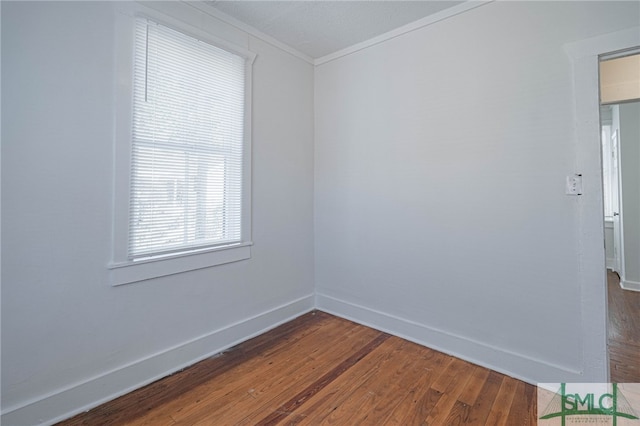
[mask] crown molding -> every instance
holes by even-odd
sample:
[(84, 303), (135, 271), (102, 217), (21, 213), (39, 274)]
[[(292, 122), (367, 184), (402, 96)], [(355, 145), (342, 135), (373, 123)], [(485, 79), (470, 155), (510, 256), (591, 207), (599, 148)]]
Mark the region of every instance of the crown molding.
[(463, 3), (428, 16), (385, 33), (365, 41), (316, 59), (314, 61), (314, 65), (320, 65), (351, 54), (394, 38), (447, 19), (484, 5), (491, 3), (496, 0), (468, 0)]
[(250, 25), (214, 8), (202, 0), (184, 1), (191, 6), (238, 29), (262, 40), (312, 65), (317, 66), (351, 54), (405, 34), (447, 19), (495, 1), (496, 0), (468, 0), (463, 3), (441, 11), (380, 35), (330, 54), (315, 59), (268, 35)]
[(205, 1), (198, 0), (194, 1), (185, 1), (185, 3), (205, 13), (257, 38), (298, 58), (303, 60), (311, 65), (315, 65), (313, 58), (287, 45), (251, 26), (209, 5)]

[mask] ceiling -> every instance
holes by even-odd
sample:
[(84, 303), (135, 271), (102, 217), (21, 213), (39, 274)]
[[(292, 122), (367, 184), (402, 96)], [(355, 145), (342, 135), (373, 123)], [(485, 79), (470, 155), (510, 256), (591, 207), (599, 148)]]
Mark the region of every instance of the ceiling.
[(428, 16), (456, 6), (465, 2), (452, 0), (440, 1), (425, 0), (419, 1), (349, 1), (227, 1), (211, 0), (206, 3), (227, 15), (249, 25), (300, 52), (314, 59), (331, 54)]

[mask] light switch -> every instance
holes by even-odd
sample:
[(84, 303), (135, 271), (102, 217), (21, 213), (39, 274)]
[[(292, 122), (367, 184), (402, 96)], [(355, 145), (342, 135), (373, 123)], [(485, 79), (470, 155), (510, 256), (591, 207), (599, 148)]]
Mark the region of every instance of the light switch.
[(574, 174), (566, 177), (566, 187), (565, 191), (566, 195), (582, 195), (582, 174)]

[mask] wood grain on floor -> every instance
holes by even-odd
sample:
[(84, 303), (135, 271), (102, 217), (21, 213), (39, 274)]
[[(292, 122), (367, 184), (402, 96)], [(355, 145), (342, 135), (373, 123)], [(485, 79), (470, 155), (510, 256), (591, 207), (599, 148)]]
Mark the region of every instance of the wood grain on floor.
[(462, 360), (364, 326), (318, 311), (314, 311), (180, 372), (61, 423), (65, 425), (342, 425), (536, 425), (536, 394), (534, 386)]
[(640, 383), (640, 292), (624, 290), (619, 286), (620, 280), (618, 275), (611, 271), (607, 271), (608, 289), (608, 315), (609, 319), (608, 330), (608, 347), (610, 362), (610, 381), (616, 383)]

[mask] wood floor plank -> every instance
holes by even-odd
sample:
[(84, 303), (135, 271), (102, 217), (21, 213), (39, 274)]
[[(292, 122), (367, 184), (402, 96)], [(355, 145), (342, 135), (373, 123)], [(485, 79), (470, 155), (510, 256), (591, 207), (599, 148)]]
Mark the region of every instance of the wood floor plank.
[[(471, 373), (474, 368), (473, 364), (457, 359), (450, 365), (450, 376), (448, 377), (446, 386), (443, 390), (435, 388), (443, 394), (424, 421), (425, 423), (431, 425), (445, 424), (450, 411), (453, 407), (464, 388), (471, 377)], [(439, 379), (431, 387), (440, 386)]]
[[(442, 395), (443, 393), (434, 388), (434, 384), (445, 372), (449, 370), (451, 365), (457, 360), (452, 357), (447, 357), (442, 364), (442, 369), (435, 372), (433, 380), (429, 380), (429, 385), (422, 386), (413, 393), (413, 397), (409, 406), (409, 410), (403, 413), (398, 411), (403, 404), (399, 405), (393, 413), (404, 414), (400, 417), (394, 417), (388, 420), (390, 424), (407, 425), (421, 425), (427, 417)], [(436, 387), (441, 387), (441, 385), (436, 385)]]
[(509, 411), (506, 424), (516, 426), (530, 424), (532, 420), (530, 417), (529, 407), (532, 401), (531, 400), (532, 396), (530, 391), (534, 387), (528, 386), (523, 382), (518, 381), (514, 394), (513, 400)]
[[(382, 424), (395, 425), (403, 425), (405, 421), (411, 421), (406, 417), (416, 410), (416, 406), (426, 399), (423, 394), (427, 392), (430, 388), (431, 383), (435, 380), (452, 360), (453, 358), (440, 352), (426, 348), (421, 357), (416, 360), (415, 370), (418, 377), (415, 381), (408, 383), (403, 390), (404, 395), (394, 409), (390, 411), (386, 417), (382, 420)], [(414, 422), (418, 421), (420, 415), (416, 413)]]
[(633, 344), (640, 345), (640, 292), (622, 289), (620, 286), (620, 279), (616, 273), (608, 271), (607, 277), (609, 313), (609, 338)]
[(361, 332), (359, 327), (352, 323), (338, 323), (321, 321), (310, 327), (311, 332), (301, 331), (294, 331), (288, 334), (286, 340), (281, 340), (279, 344), (269, 345), (268, 355), (252, 354), (241, 363), (229, 369), (218, 374), (215, 381), (208, 381), (192, 388), (175, 397), (163, 405), (162, 410), (156, 410), (142, 415), (139, 420), (142, 424), (164, 414), (164, 412), (171, 412), (174, 419), (178, 422), (186, 422), (197, 423), (202, 413), (219, 411), (220, 416), (224, 410), (230, 410), (243, 398), (255, 397), (251, 392), (252, 384), (263, 382), (263, 378), (256, 378), (254, 374), (262, 374), (267, 376), (295, 360), (302, 363), (312, 352), (308, 346), (321, 339), (347, 339), (352, 333)]
[(237, 425), (443, 425), (471, 424), (476, 425), (535, 425), (535, 387), (517, 380), (388, 334), (321, 312), (313, 312), (178, 373), (61, 423), (65, 425), (148, 425), (152, 426)]
[(449, 426), (457, 426), (462, 425), (468, 422), (471, 410), (471, 406), (459, 400), (457, 400), (452, 407), (449, 412), (443, 424)]
[(397, 396), (394, 392), (395, 385), (402, 381), (412, 370), (412, 365), (417, 354), (413, 350), (412, 344), (399, 338), (392, 338), (394, 346), (392, 350), (388, 351), (388, 355), (377, 368), (377, 373), (370, 376), (368, 380), (350, 392), (350, 396), (325, 419), (327, 424), (336, 423), (353, 425), (362, 424), (380, 424), (380, 416), (384, 415), (381, 409), (375, 410), (378, 405), (395, 405)]
[[(394, 356), (403, 349), (403, 344), (410, 342), (402, 341), (398, 347), (398, 338), (391, 337), (365, 357), (356, 365), (334, 382), (333, 386), (325, 388), (307, 402), (309, 403), (296, 412), (305, 416), (309, 413), (313, 413), (313, 424), (319, 423), (349, 401), (357, 390), (371, 385), (370, 381), (379, 379), (380, 373), (390, 363), (395, 361)], [(301, 425), (309, 424), (308, 420), (302, 420)]]
[(276, 409), (273, 413), (256, 423), (257, 425), (264, 426), (272, 425), (285, 418), (289, 413), (293, 413), (297, 408), (322, 389), (358, 362), (390, 337), (388, 334), (382, 333), (369, 343), (358, 350), (351, 356), (326, 373)]
[(640, 383), (640, 292), (625, 290), (620, 287), (620, 278), (613, 272), (609, 270), (607, 275), (608, 295), (608, 349), (610, 361), (610, 381), (617, 383)]
[(490, 370), (486, 368), (478, 366), (475, 366), (471, 374), (470, 378), (461, 394), (458, 399), (461, 402), (470, 406), (474, 404), (484, 385), (490, 373)]
[(491, 371), (482, 367), (476, 366), (473, 370), (467, 383), (457, 399), (454, 403), (443, 423), (447, 425), (460, 425), (468, 422), (472, 407), (481, 391)]
[[(368, 341), (354, 341), (350, 351), (344, 354), (343, 359), (339, 362), (325, 362), (330, 360), (322, 360), (319, 364), (322, 368), (311, 366), (311, 374), (301, 380), (299, 375), (294, 377), (295, 387), (287, 387), (259, 409), (243, 418), (237, 425), (264, 424), (274, 424), (287, 417), (304, 404), (318, 392), (323, 389), (350, 368), (372, 350), (386, 340), (390, 336), (383, 333), (378, 333)], [(332, 369), (328, 370), (321, 376), (325, 363), (327, 366), (335, 365)], [(335, 356), (337, 352), (334, 348), (331, 355)]]
[(346, 339), (346, 345), (337, 341), (331, 342), (337, 346), (323, 344), (326, 350), (325, 356), (312, 359), (301, 367), (295, 367), (289, 372), (285, 372), (282, 379), (272, 387), (272, 393), (264, 393), (265, 397), (259, 406), (254, 406), (254, 410), (249, 414), (245, 414), (239, 418), (235, 424), (242, 425), (254, 424), (278, 411), (278, 418), (291, 412), (292, 407), (303, 403), (319, 389), (321, 389), (329, 383), (337, 376), (341, 374), (375, 346), (389, 336), (373, 330), (368, 330), (368, 333), (357, 338), (353, 337)]
[(519, 381), (509, 377), (505, 377), (503, 380), (486, 420), (486, 424), (498, 426), (507, 425), (508, 417), (514, 397), (516, 388), (519, 382)]
[[(237, 382), (231, 391), (220, 395), (225, 389), (221, 388), (218, 394), (211, 395), (189, 412), (174, 418), (178, 421), (193, 424), (210, 419), (211, 413), (228, 424), (252, 424), (247, 412), (253, 417), (272, 412), (283, 402), (292, 397), (300, 387), (308, 386), (315, 381), (335, 362), (340, 362), (355, 350), (368, 343), (381, 333), (370, 329), (354, 328), (350, 325), (342, 335), (328, 334), (323, 331), (319, 333), (317, 342), (308, 347), (304, 355), (289, 354), (278, 361), (273, 360), (266, 369), (257, 368)], [(325, 343), (332, 342), (331, 346)], [(274, 371), (277, 375), (274, 380)]]
[(474, 404), (469, 411), (469, 414), (464, 424), (482, 425), (487, 424), (486, 420), (505, 376), (491, 370)]
[(287, 424), (308, 425), (310, 419), (309, 415), (313, 415), (313, 423), (317, 424), (347, 400), (355, 389), (359, 388), (373, 376), (377, 374), (381, 367), (390, 356), (389, 352), (393, 351), (395, 343), (392, 337), (386, 341), (364, 358), (360, 362), (356, 367), (352, 368), (335, 381), (334, 386), (326, 387), (309, 399), (308, 403), (302, 407), (295, 413), (299, 417), (294, 421)]
[[(404, 340), (405, 345), (403, 350), (408, 352), (410, 358), (410, 362), (408, 368), (404, 368), (404, 373), (395, 376), (391, 382), (385, 387), (385, 383), (380, 383), (378, 386), (388, 391), (386, 395), (380, 398), (378, 402), (371, 412), (371, 418), (376, 419), (379, 424), (383, 424), (389, 413), (393, 412), (394, 409), (400, 405), (404, 398), (408, 383), (416, 383), (424, 373), (427, 367), (426, 358), (420, 356), (425, 353), (425, 348), (421, 346)], [(362, 422), (367, 421), (363, 417)], [(433, 367), (433, 365), (428, 366)]]

